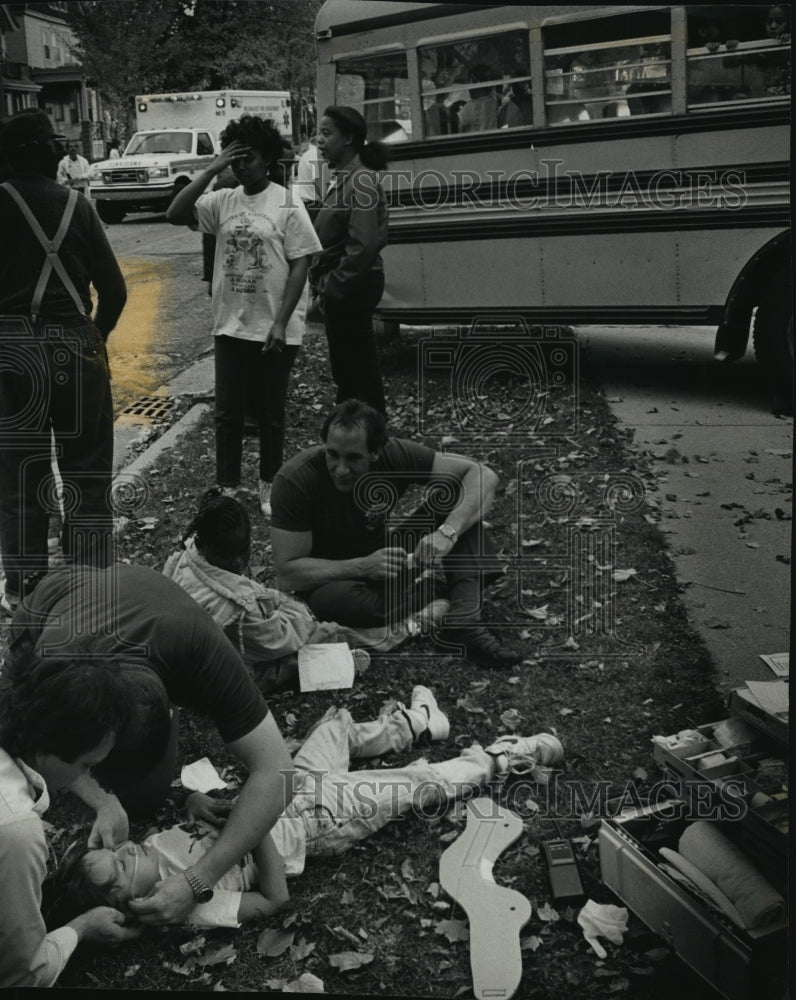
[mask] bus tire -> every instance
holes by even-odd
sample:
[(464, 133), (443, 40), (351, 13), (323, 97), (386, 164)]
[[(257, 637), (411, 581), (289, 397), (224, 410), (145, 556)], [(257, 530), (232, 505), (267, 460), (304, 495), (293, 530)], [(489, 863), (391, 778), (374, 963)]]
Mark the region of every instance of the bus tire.
[(393, 320), (374, 319), (373, 322), (374, 335), (378, 338), (383, 340), (388, 343), (399, 337), (400, 333), (400, 322)]
[(98, 215), (103, 222), (110, 225), (121, 223), (127, 213), (124, 206), (118, 203), (108, 201), (98, 200), (95, 202)]
[(793, 414), (793, 398), (794, 348), (792, 318), (792, 290), (790, 269), (786, 266), (777, 271), (766, 287), (765, 292), (758, 306), (754, 324), (753, 343), (756, 359), (765, 371), (773, 394), (773, 408), (776, 413)]

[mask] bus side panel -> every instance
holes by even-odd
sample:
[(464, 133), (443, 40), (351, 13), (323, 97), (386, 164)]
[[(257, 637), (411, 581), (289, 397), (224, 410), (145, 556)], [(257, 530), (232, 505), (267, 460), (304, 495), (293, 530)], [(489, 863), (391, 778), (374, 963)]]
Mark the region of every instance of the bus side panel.
[[(685, 304), (703, 303), (705, 299), (705, 286), (710, 278), (710, 286), (729, 289), (737, 276), (752, 256), (783, 229), (729, 228), (716, 231), (693, 231), (682, 234), (680, 257), (680, 301)], [(723, 305), (723, 300), (708, 304)]]

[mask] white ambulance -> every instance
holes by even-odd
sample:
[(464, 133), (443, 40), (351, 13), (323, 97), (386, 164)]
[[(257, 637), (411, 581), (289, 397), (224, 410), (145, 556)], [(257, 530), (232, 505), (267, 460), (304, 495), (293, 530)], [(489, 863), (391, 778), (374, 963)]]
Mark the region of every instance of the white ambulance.
[(119, 223), (129, 211), (164, 211), (176, 193), (203, 171), (220, 149), (219, 136), (228, 122), (248, 113), (273, 120), (283, 137), (289, 140), (293, 137), (290, 92), (222, 90), (198, 92), (144, 95), (136, 97), (138, 131), (132, 136), (121, 157), (92, 164), (91, 194), (101, 219), (107, 223)]

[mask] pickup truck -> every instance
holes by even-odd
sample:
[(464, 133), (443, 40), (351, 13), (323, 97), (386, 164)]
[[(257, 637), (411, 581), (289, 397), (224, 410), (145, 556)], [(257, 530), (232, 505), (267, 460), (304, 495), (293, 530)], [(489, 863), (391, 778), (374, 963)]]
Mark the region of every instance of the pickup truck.
[(207, 129), (187, 128), (162, 128), (137, 131), (131, 138), (121, 157), (98, 162), (92, 165), (93, 172), (89, 191), (101, 219), (108, 224), (119, 223), (129, 211), (165, 211), (174, 196), (204, 170), (219, 152), (218, 142)]

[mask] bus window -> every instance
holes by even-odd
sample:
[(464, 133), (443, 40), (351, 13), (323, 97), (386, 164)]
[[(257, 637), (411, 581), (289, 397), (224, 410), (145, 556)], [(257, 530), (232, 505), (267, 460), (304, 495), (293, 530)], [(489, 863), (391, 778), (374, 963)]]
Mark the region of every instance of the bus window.
[(790, 95), (790, 26), (788, 6), (723, 6), (687, 8), (688, 41), (687, 64), (688, 107), (693, 108), (720, 103), (726, 104)]
[(547, 124), (555, 125), (588, 120), (671, 113), (671, 48), (669, 11), (649, 10), (596, 19), (584, 19), (543, 27), (543, 36), (545, 67), (545, 103)]
[(480, 38), (470, 38), (452, 43), (421, 47), (418, 51), (421, 77), (425, 132), (426, 137), (466, 132), (478, 132), (531, 125), (533, 120), (530, 72), (529, 37), (527, 31), (512, 31)]
[(336, 61), (335, 103), (354, 107), (363, 115), (368, 125), (368, 138), (389, 142), (402, 142), (411, 138), (412, 128), (407, 73), (407, 58), (405, 52), (384, 52), (364, 57), (349, 57)]

